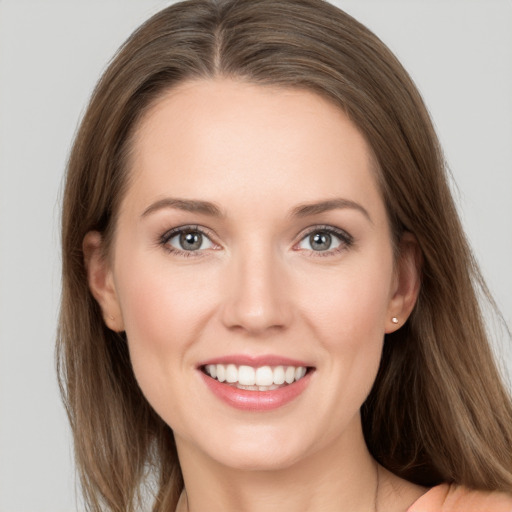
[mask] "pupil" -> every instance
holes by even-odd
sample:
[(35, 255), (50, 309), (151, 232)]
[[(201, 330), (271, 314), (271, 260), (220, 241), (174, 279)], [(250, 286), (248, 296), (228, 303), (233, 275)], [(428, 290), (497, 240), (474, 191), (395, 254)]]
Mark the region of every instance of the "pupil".
[(310, 243), (312, 248), (317, 251), (330, 249), (331, 241), (331, 235), (327, 233), (316, 233), (310, 236)]
[(194, 233), (191, 232), (187, 233), (182, 233), (180, 236), (180, 244), (184, 249), (189, 250), (197, 250), (201, 247), (202, 241), (202, 235), (199, 233)]

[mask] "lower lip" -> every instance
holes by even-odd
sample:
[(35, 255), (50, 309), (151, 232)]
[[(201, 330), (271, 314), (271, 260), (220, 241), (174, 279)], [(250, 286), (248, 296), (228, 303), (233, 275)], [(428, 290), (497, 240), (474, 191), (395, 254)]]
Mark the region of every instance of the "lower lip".
[(255, 391), (239, 389), (229, 384), (221, 383), (217, 380), (210, 377), (199, 370), (202, 377), (205, 383), (208, 387), (216, 396), (229, 405), (235, 408), (248, 411), (267, 411), (276, 409), (283, 406), (296, 398), (305, 390), (309, 383), (312, 372), (308, 372), (304, 377), (293, 383), (274, 390), (262, 391)]

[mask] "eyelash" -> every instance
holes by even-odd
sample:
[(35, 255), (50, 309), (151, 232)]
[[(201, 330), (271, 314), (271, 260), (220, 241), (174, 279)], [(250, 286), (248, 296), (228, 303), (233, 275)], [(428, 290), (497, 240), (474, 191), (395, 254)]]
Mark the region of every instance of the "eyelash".
[[(314, 257), (327, 257), (335, 255), (350, 248), (354, 242), (354, 238), (344, 230), (327, 225), (318, 225), (310, 228), (302, 234), (299, 241), (293, 246), (295, 247), (308, 237), (315, 233), (325, 233), (334, 236), (340, 240), (340, 246), (334, 249), (323, 251), (306, 250)], [(198, 225), (186, 225), (173, 228), (165, 232), (159, 239), (159, 243), (168, 253), (184, 257), (201, 257), (205, 256), (205, 250), (187, 251), (178, 249), (169, 245), (169, 241), (176, 236), (186, 232), (199, 233), (209, 239), (215, 245), (216, 245), (212, 240), (212, 234), (210, 230)]]
[(333, 235), (341, 241), (340, 246), (334, 249), (330, 249), (325, 251), (320, 251), (308, 250), (309, 254), (314, 257), (327, 257), (336, 255), (350, 248), (354, 243), (354, 238), (344, 230), (328, 225), (317, 225), (307, 230), (304, 234), (301, 235), (299, 242), (295, 246), (300, 243), (308, 237), (315, 233), (326, 233), (330, 235)]
[(169, 242), (172, 238), (185, 232), (199, 233), (207, 238), (211, 241), (212, 237), (211, 231), (210, 231), (203, 227), (198, 225), (187, 225), (174, 228), (164, 233), (160, 238), (159, 243), (168, 253), (184, 257), (203, 257), (205, 251), (195, 250), (197, 251), (187, 251), (178, 249), (169, 245)]

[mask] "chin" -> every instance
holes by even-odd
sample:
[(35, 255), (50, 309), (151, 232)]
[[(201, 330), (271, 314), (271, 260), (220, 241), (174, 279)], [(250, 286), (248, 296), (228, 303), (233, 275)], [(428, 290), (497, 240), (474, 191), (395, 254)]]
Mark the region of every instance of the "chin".
[(216, 457), (217, 461), (224, 466), (241, 471), (276, 471), (288, 469), (301, 459), (300, 455), (288, 453), (284, 453), (277, 449), (269, 454), (267, 450), (241, 451), (234, 452), (231, 450)]
[(243, 471), (271, 471), (287, 469), (292, 466), (306, 456), (306, 448), (308, 444), (304, 438), (298, 435), (290, 436), (288, 432), (260, 432), (256, 432), (252, 429), (247, 429), (250, 431), (227, 436), (224, 440), (218, 439), (212, 450), (208, 450), (211, 457), (224, 466)]

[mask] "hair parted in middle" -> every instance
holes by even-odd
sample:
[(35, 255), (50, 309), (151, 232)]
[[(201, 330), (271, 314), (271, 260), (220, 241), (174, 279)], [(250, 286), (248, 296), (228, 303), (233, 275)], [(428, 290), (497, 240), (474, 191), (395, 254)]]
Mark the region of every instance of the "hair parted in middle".
[(449, 189), (444, 161), (429, 115), (414, 84), (396, 58), (376, 36), (350, 16), (323, 0), (191, 0), (166, 7), (141, 26), (122, 46), (97, 85), (78, 132), (69, 160), (63, 207), (63, 287), (58, 352), (61, 387), (74, 434), (76, 459), (86, 499), (92, 510), (133, 511), (141, 485), (148, 472), (156, 475), (155, 512), (173, 509), (183, 485), (171, 429), (157, 415), (141, 393), (133, 374), (124, 335), (109, 330), (103, 322), (101, 310), (88, 289), (82, 244), (87, 231), (101, 231), (106, 259), (114, 239), (118, 209), (130, 181), (130, 149), (138, 124), (146, 112), (165, 92), (184, 81), (226, 78), (263, 86), (306, 89), (322, 96), (344, 111), (365, 137), (373, 151), (375, 176), (385, 202), (396, 248), (404, 230), (414, 234), (422, 254), (422, 289), (412, 317), (396, 332), (386, 337), (380, 371), (362, 411), (365, 439), (372, 454), (381, 464), (403, 478), (426, 486), (447, 481), (484, 489), (512, 490), (512, 408), (493, 361), (477, 299), (479, 287), (488, 294), (463, 233)]

